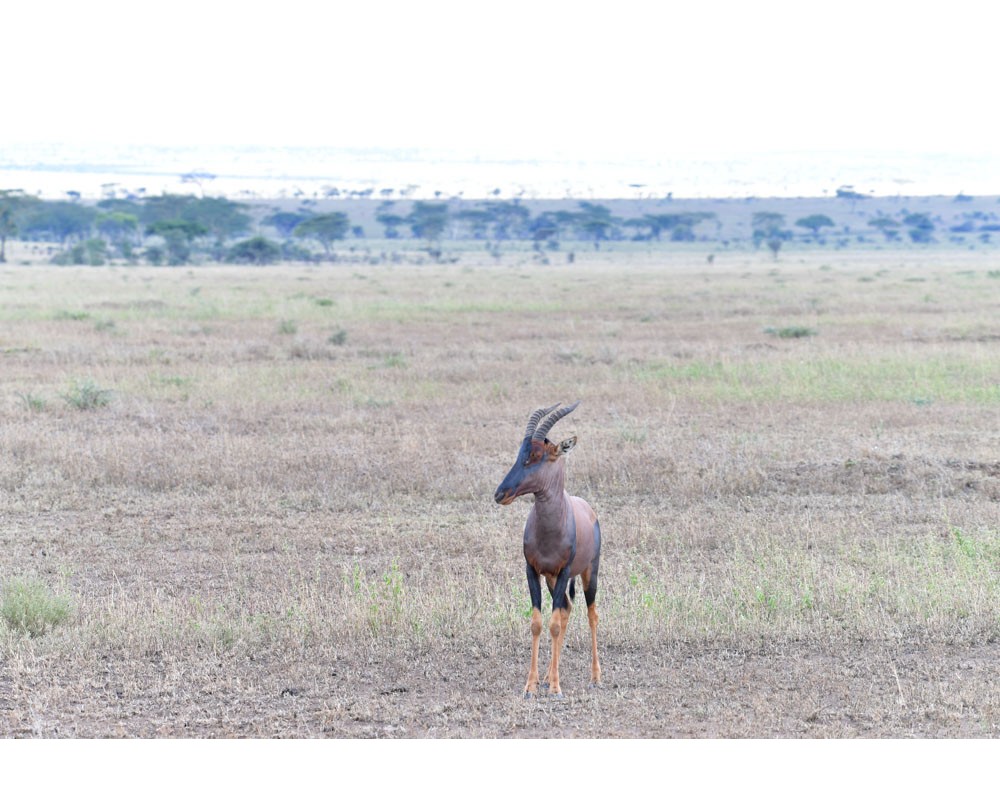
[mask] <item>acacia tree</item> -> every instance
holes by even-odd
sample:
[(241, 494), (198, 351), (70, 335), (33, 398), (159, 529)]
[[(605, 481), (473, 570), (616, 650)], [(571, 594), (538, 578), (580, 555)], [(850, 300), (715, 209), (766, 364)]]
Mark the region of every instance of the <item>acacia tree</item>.
[(163, 237), (166, 246), (168, 262), (171, 265), (182, 265), (187, 263), (190, 257), (192, 240), (207, 233), (207, 229), (200, 224), (183, 220), (161, 220), (147, 227), (146, 234)]
[(694, 230), (700, 223), (718, 219), (714, 213), (706, 212), (680, 212), (669, 214), (651, 214), (642, 218), (646, 226), (650, 228), (650, 237), (659, 241), (663, 232), (669, 232), (671, 241), (680, 242), (694, 241), (696, 237)]
[(486, 210), (494, 220), (494, 239), (501, 240), (515, 238), (523, 234), (531, 217), (531, 211), (519, 201), (503, 201), (486, 203)]
[(490, 211), (478, 208), (462, 210), (455, 215), (456, 219), (465, 224), (472, 239), (488, 239), (488, 229), (493, 220), (493, 215)]
[(39, 238), (46, 238), (64, 245), (71, 238), (82, 240), (89, 236), (97, 212), (91, 207), (64, 201), (40, 201), (30, 209), (32, 210), (20, 230), (26, 235)]
[(252, 221), (246, 213), (246, 206), (222, 197), (196, 197), (192, 195), (163, 194), (145, 199), (139, 219), (147, 226), (160, 222), (184, 222), (200, 226), (203, 230), (202, 235), (212, 235), (215, 239), (212, 253), (215, 259), (223, 258), (225, 241), (247, 232)]
[(600, 249), (600, 241), (605, 241), (609, 238), (611, 230), (617, 221), (610, 213), (610, 209), (602, 205), (581, 201), (579, 205), (581, 210), (578, 214), (576, 225), (579, 231), (589, 239), (593, 241), (595, 249)]
[(0, 263), (6, 263), (5, 247), (7, 239), (17, 234), (18, 230), (18, 219), (28, 208), (38, 202), (37, 198), (25, 194), (19, 189), (0, 190)]
[(904, 218), (903, 223), (910, 227), (909, 234), (913, 242), (920, 243), (929, 243), (934, 241), (933, 234), (935, 227), (929, 216), (922, 213), (912, 213)]
[(298, 225), (306, 219), (308, 215), (296, 212), (282, 211), (276, 211), (261, 220), (262, 225), (273, 227), (283, 239), (287, 239), (291, 237), (294, 230)]
[(13, 211), (13, 207), (6, 204), (6, 190), (0, 193), (0, 263), (6, 263), (5, 247), (8, 237), (16, 235), (17, 230), (17, 226), (14, 220)]
[(332, 247), (335, 241), (345, 238), (350, 229), (350, 224), (348, 216), (341, 212), (332, 212), (327, 214), (322, 214), (311, 217), (298, 224), (294, 229), (294, 235), (303, 238), (312, 238), (317, 240), (321, 245), (327, 258), (332, 258)]
[(543, 244), (548, 248), (554, 250), (558, 249), (559, 224), (551, 213), (543, 213), (528, 223), (527, 227), (533, 242), (533, 246), (536, 251), (541, 252)]
[(440, 239), (449, 221), (448, 203), (432, 203), (424, 201), (416, 201), (407, 219), (410, 228), (415, 237), (427, 240), (427, 250), (429, 255), (434, 258), (439, 258), (441, 254)]
[(97, 214), (96, 225), (98, 233), (110, 243), (116, 247), (124, 258), (131, 259), (133, 252), (133, 239), (137, 236), (139, 229), (139, 223), (137, 215), (121, 211), (113, 211), (106, 213)]
[(383, 226), (385, 239), (394, 239), (399, 237), (399, 228), (406, 223), (406, 218), (397, 214), (387, 212), (383, 212), (376, 215), (376, 221)]
[(801, 218), (795, 222), (796, 226), (806, 229), (811, 230), (814, 238), (818, 238), (820, 229), (826, 227), (833, 227), (835, 224), (833, 220), (826, 215), (816, 214)]
[(245, 205), (220, 197), (205, 197), (197, 198), (191, 197), (184, 211), (184, 219), (199, 224), (214, 238), (213, 257), (220, 260), (225, 252), (224, 246), (226, 240), (236, 237), (247, 232), (252, 219), (245, 213)]
[(784, 223), (784, 215), (772, 212), (755, 212), (752, 219), (753, 239), (755, 246), (759, 246), (764, 241), (776, 259), (784, 241), (791, 235), (783, 229)]
[(869, 221), (869, 225), (879, 230), (887, 241), (892, 241), (898, 238), (898, 232), (901, 225), (898, 221), (886, 216), (880, 216)]

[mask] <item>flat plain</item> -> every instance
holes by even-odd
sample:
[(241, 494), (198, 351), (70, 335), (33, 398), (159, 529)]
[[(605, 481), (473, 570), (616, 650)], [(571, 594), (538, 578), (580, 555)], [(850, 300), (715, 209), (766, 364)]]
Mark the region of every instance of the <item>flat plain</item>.
[[(12, 263), (0, 268), (0, 585), (34, 583), (67, 606), (67, 617), (34, 635), (0, 620), (0, 735), (7, 737), (980, 737), (1000, 733), (1000, 257), (996, 250), (922, 247), (718, 252), (621, 246), (537, 265), (528, 254), (463, 254), (452, 264), (58, 268)], [(567, 488), (596, 507), (605, 533), (598, 601), (604, 684), (588, 690), (588, 630), (580, 605), (571, 617), (562, 670), (564, 698), (522, 699), (529, 654), (528, 602), (520, 538), (529, 500), (498, 508), (491, 495), (510, 465), (532, 408), (580, 399), (583, 404), (553, 430), (557, 440), (575, 433), (580, 441), (567, 462)]]

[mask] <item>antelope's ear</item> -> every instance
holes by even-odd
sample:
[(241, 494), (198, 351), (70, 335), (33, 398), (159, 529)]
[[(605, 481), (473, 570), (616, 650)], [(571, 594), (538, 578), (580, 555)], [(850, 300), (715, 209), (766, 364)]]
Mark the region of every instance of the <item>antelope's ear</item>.
[(565, 454), (571, 451), (575, 446), (577, 442), (577, 436), (573, 436), (560, 442), (558, 446), (559, 450), (559, 455)]

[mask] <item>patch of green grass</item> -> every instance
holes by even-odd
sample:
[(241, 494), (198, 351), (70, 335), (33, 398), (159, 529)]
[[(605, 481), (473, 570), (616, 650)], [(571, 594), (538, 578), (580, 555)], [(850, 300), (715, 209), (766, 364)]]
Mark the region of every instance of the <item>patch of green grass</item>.
[(621, 579), (624, 589), (609, 582), (604, 590), (603, 609), (607, 622), (629, 624), (631, 634), (660, 636), (664, 633), (708, 638), (795, 637), (823, 636), (835, 629), (876, 636), (919, 627), (925, 629), (953, 628), (958, 621), (980, 629), (996, 628), (1000, 583), (1000, 534), (990, 528), (973, 531), (952, 527), (948, 539), (933, 536), (900, 538), (884, 537), (846, 543), (832, 562), (808, 547), (777, 537), (759, 537), (737, 542), (729, 552), (731, 561), (708, 580), (683, 565), (667, 577), (663, 568), (643, 559), (648, 551), (625, 561)]
[(64, 401), (69, 405), (79, 410), (91, 410), (107, 406), (110, 402), (112, 394), (110, 390), (100, 388), (91, 380), (73, 382), (69, 391), (63, 395)]
[(166, 386), (184, 387), (191, 382), (191, 378), (178, 375), (172, 375), (168, 376), (162, 375), (153, 375), (151, 381), (155, 384)]
[(68, 620), (71, 613), (71, 604), (68, 598), (62, 595), (57, 595), (42, 582), (34, 579), (14, 579), (5, 584), (0, 605), (0, 616), (13, 631), (35, 637), (41, 636)]
[(803, 358), (750, 361), (728, 358), (709, 361), (689, 361), (681, 364), (657, 361), (634, 365), (629, 368), (630, 377), (648, 385), (669, 387), (673, 392), (683, 388), (688, 396), (711, 401), (762, 402), (897, 402), (926, 405), (935, 402), (989, 404), (1000, 403), (1000, 383), (995, 382), (995, 364), (990, 357), (941, 356), (842, 356), (820, 355)]
[(984, 530), (977, 532), (971, 532), (958, 527), (951, 527), (951, 534), (958, 551), (967, 558), (990, 568), (1000, 564), (1000, 532), (991, 532)]
[(345, 590), (355, 618), (363, 623), (370, 634), (377, 637), (396, 628), (403, 618), (406, 595), (403, 575), (399, 567), (398, 561), (393, 560), (386, 572), (370, 577), (356, 564), (345, 582)]
[(293, 335), (297, 333), (298, 329), (297, 323), (293, 320), (283, 320), (279, 323), (278, 330), (279, 334), (286, 335)]
[(347, 340), (347, 333), (345, 329), (340, 329), (330, 335), (328, 339), (328, 343), (338, 346), (341, 346), (345, 344)]
[(76, 311), (60, 310), (55, 313), (53, 317), (56, 320), (65, 320), (80, 321), (89, 319), (91, 317), (90, 313), (83, 311)]

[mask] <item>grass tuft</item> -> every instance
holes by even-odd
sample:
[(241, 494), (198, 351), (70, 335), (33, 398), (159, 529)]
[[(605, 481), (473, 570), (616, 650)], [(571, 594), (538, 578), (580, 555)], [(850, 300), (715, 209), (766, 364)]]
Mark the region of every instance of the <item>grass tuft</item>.
[(18, 393), (17, 396), (27, 410), (37, 413), (45, 410), (46, 404), (44, 399), (30, 392)]
[(69, 391), (62, 396), (67, 404), (79, 410), (92, 410), (106, 406), (110, 403), (112, 394), (110, 390), (100, 388), (91, 380), (74, 381)]
[(33, 637), (41, 636), (68, 620), (71, 613), (71, 604), (67, 597), (53, 593), (44, 583), (33, 579), (15, 579), (5, 584), (0, 610), (0, 616), (13, 631)]

